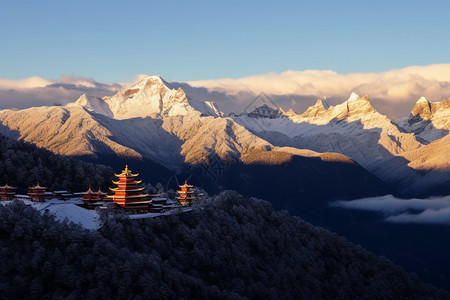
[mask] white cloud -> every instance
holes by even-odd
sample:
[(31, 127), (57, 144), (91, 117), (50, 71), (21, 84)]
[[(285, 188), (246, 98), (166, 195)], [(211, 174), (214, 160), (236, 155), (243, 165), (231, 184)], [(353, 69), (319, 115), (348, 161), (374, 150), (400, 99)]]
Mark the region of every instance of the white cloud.
[(438, 210), (432, 209), (428, 209), (418, 214), (404, 213), (397, 215), (387, 217), (386, 220), (387, 221), (399, 223), (418, 223), (441, 224), (446, 224), (450, 225), (450, 207), (446, 207)]
[(9, 108), (16, 108), (20, 109), (34, 106), (38, 106), (59, 104), (64, 105), (70, 102), (74, 102), (83, 94), (95, 95), (100, 97), (110, 95), (116, 92), (122, 86), (118, 84), (107, 84), (98, 82), (90, 78), (77, 77), (72, 75), (68, 76), (62, 75), (60, 79), (50, 80), (35, 76), (28, 78), (15, 80), (11, 79), (0, 79), (0, 109)]
[(443, 224), (450, 224), (450, 196), (436, 198), (422, 199), (400, 199), (390, 195), (386, 195), (386, 196), (367, 198), (349, 201), (337, 201), (330, 204), (330, 206), (343, 208), (373, 211), (383, 213), (385, 217), (385, 221), (403, 223), (420, 223)]
[[(414, 66), (377, 73), (358, 73), (342, 74), (329, 70), (310, 70), (298, 71), (290, 70), (280, 73), (272, 73), (233, 79), (228, 78), (222, 79), (172, 83), (175, 88), (182, 87), (190, 97), (202, 100), (209, 100), (216, 101), (226, 114), (231, 111), (238, 113), (245, 109), (259, 92), (264, 92), (270, 96), (277, 105), (286, 110), (293, 108), (296, 112), (301, 113), (318, 99), (326, 96), (331, 104), (338, 104), (347, 99), (351, 92), (369, 96), (374, 107), (382, 113), (393, 119), (400, 119), (408, 116), (415, 103), (421, 96), (425, 96), (431, 101), (440, 101), (450, 97), (450, 64), (436, 64), (425, 66)], [(100, 97), (110, 95), (121, 88), (128, 88), (141, 79), (148, 77), (145, 73), (134, 76), (132, 82), (111, 84), (100, 83), (92, 79), (62, 75), (60, 79), (52, 80), (36, 77), (16, 80), (8, 79), (0, 79), (0, 108), (13, 107), (20, 108), (39, 105), (48, 105), (54, 102), (65, 103), (75, 101), (81, 94), (86, 93)], [(46, 100), (47, 95), (51, 98)]]
[(14, 80), (15, 79), (1, 79), (0, 77), (0, 89), (20, 89), (29, 88), (44, 87), (52, 83), (54, 83), (53, 82), (37, 76), (27, 78)]
[(257, 94), (261, 92), (275, 96), (290, 96), (311, 101), (307, 98), (320, 98), (324, 96), (342, 101), (346, 99), (352, 91), (362, 95), (368, 94), (372, 100), (374, 106), (382, 112), (395, 118), (407, 116), (414, 104), (421, 96), (425, 96), (431, 101), (440, 101), (450, 97), (450, 64), (437, 64), (425, 66), (414, 66), (377, 73), (358, 73), (342, 74), (329, 70), (286, 71), (281, 73), (272, 73), (235, 79), (226, 78), (222, 79), (187, 82), (193, 87), (201, 87), (214, 91), (236, 96), (243, 92), (251, 92)]
[[(368, 93), (374, 97), (389, 95), (399, 97), (391, 100), (402, 101), (412, 93), (416, 93), (423, 90), (430, 89), (430, 87), (423, 86), (423, 83), (435, 82), (436, 83), (450, 83), (450, 64), (438, 64), (436, 65), (408, 67), (403, 69), (397, 69), (379, 73), (358, 73), (342, 74), (329, 70), (324, 70), (286, 71), (278, 74), (272, 73), (235, 79), (228, 78), (224, 79), (197, 81), (187, 82), (194, 87), (203, 87), (213, 90), (222, 91), (232, 94), (236, 94), (241, 91), (264, 92), (268, 94), (281, 95), (295, 94), (300, 95), (333, 96), (346, 96), (353, 91), (360, 92), (361, 94)], [(432, 86), (432, 90), (439, 86)]]

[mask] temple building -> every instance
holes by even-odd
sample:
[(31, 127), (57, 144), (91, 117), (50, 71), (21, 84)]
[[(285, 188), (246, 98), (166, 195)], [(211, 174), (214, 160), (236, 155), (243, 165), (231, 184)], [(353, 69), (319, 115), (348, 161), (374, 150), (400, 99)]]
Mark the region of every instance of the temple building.
[(53, 191), (52, 196), (57, 199), (66, 201), (75, 196), (73, 195), (75, 194), (70, 193), (67, 191), (62, 190), (60, 191)]
[(192, 189), (193, 186), (187, 184), (187, 181), (185, 181), (184, 185), (181, 185), (179, 186), (181, 190), (180, 190), (176, 192), (180, 195), (179, 196), (175, 198), (180, 202), (181, 205), (186, 206), (190, 205), (191, 201), (195, 198), (193, 195), (194, 191)]
[(48, 194), (46, 193), (47, 187), (43, 187), (38, 184), (40, 183), (37, 183), (37, 185), (33, 187), (29, 187), (28, 189), (29, 189), (28, 195), (30, 196), (31, 200), (31, 201), (38, 202), (45, 202), (46, 197), (47, 199)]
[(128, 169), (127, 165), (120, 175), (116, 174), (114, 175), (120, 179), (112, 182), (118, 186), (115, 188), (110, 188), (110, 190), (114, 192), (114, 195), (107, 195), (107, 197), (112, 199), (115, 204), (121, 207), (126, 209), (126, 211), (133, 214), (146, 213), (148, 212), (150, 200), (147, 200), (147, 194), (141, 194), (145, 187), (137, 187), (137, 184), (141, 183), (141, 180), (137, 181), (134, 179), (140, 174), (134, 174)]
[(89, 187), (88, 191), (84, 192), (82, 192), (83, 196), (82, 202), (83, 201), (85, 207), (94, 209), (94, 207), (102, 205), (102, 204), (105, 200), (107, 193), (101, 191), (100, 186), (98, 190), (99, 191), (93, 191), (90, 186)]
[(17, 187), (10, 186), (7, 184), (3, 186), (0, 186), (0, 200), (3, 201), (13, 200), (15, 198), (16, 192)]

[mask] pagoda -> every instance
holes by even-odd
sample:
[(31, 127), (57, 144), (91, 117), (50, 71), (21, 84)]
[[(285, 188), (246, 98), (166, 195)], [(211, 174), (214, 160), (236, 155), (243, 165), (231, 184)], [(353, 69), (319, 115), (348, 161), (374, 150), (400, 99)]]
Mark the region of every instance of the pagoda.
[(94, 191), (90, 188), (92, 187), (90, 185), (88, 191), (84, 192), (82, 192), (83, 196), (82, 202), (89, 208), (93, 208), (95, 205), (99, 205), (98, 202), (103, 202), (107, 194), (107, 193), (101, 191), (100, 186), (98, 190), (99, 191)]
[(16, 192), (17, 187), (10, 186), (7, 184), (3, 186), (0, 186), (0, 200), (3, 201), (13, 200), (15, 198)]
[(184, 184), (179, 186), (181, 190), (180, 190), (176, 192), (180, 195), (179, 196), (175, 198), (178, 199), (181, 205), (186, 206), (190, 205), (190, 202), (195, 198), (193, 195), (194, 191), (192, 189), (193, 185), (188, 185), (186, 180)]
[(149, 204), (152, 200), (147, 200), (147, 194), (141, 194), (140, 192), (144, 190), (144, 187), (137, 187), (137, 184), (141, 183), (141, 180), (137, 181), (134, 179), (140, 174), (134, 174), (128, 169), (127, 165), (120, 175), (116, 174), (114, 175), (120, 179), (117, 181), (111, 181), (118, 186), (115, 188), (111, 188), (109, 189), (115, 193), (114, 195), (107, 195), (107, 197), (113, 199), (113, 203), (121, 207), (126, 209), (126, 211), (133, 214), (146, 213), (148, 212)]
[(39, 185), (39, 181), (36, 186), (27, 188), (29, 189), (28, 195), (30, 196), (31, 200), (31, 201), (38, 202), (45, 202), (47, 195), (46, 191), (47, 187), (43, 187)]

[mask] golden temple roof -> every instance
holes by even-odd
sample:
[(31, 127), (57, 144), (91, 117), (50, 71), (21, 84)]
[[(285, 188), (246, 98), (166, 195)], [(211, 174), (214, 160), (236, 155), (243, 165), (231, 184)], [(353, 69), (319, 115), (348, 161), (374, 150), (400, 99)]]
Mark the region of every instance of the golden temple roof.
[(179, 187), (186, 187), (190, 188), (194, 186), (192, 185), (188, 185), (187, 183), (187, 179), (184, 184), (185, 185), (179, 185)]
[(124, 170), (122, 170), (122, 173), (118, 175), (119, 174), (115, 174), (116, 177), (124, 177), (122, 176), (131, 177), (136, 177), (140, 174), (138, 173), (134, 174), (128, 169), (128, 165), (127, 164)]

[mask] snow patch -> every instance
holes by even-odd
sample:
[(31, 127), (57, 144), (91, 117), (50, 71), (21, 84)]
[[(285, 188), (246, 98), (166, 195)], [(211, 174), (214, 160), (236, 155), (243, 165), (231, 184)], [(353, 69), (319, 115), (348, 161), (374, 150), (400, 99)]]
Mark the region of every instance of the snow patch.
[(151, 218), (161, 216), (170, 215), (175, 213), (192, 211), (193, 210), (192, 207), (187, 207), (183, 208), (177, 208), (171, 209), (165, 212), (159, 213), (151, 213), (141, 214), (129, 215), (129, 218), (132, 219), (140, 219)]
[(360, 98), (359, 95), (354, 92), (353, 91), (348, 99), (348, 101), (354, 101)]
[(423, 96), (415, 103), (428, 103), (429, 101)]

